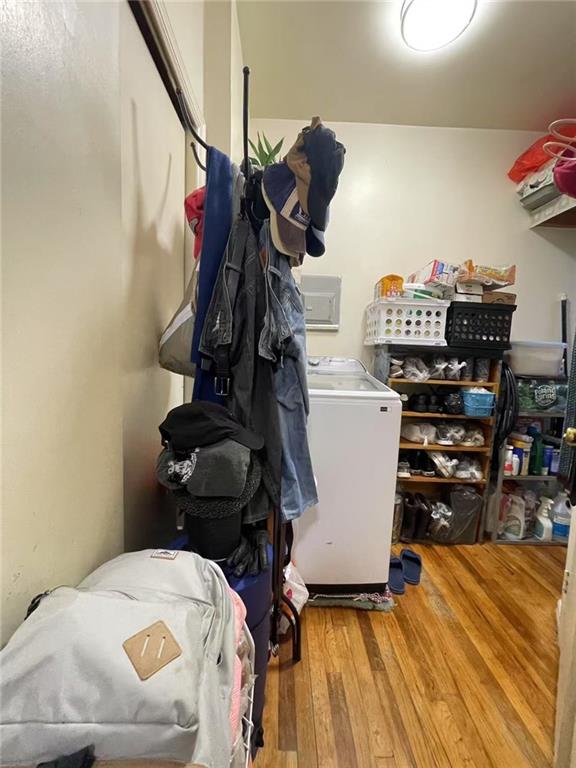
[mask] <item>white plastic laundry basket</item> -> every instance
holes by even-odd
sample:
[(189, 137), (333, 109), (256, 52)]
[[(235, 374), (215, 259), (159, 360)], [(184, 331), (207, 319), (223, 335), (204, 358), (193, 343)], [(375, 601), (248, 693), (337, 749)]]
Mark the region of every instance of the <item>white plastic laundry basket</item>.
[(392, 344), (446, 346), (445, 331), (447, 312), (450, 302), (443, 300), (418, 300), (399, 298), (382, 298), (371, 303), (366, 310), (366, 327), (365, 346)]

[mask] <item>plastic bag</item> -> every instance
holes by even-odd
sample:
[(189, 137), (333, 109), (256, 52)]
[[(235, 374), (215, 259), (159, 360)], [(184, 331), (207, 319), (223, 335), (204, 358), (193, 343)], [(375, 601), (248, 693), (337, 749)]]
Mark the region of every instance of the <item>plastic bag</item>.
[[(529, 175), (535, 172), (545, 164), (550, 161), (550, 157), (543, 148), (545, 143), (549, 141), (555, 141), (557, 138), (550, 134), (539, 139), (518, 157), (511, 168), (508, 172), (508, 177), (517, 184), (524, 180)], [(561, 128), (566, 137), (572, 137), (576, 136), (576, 126), (566, 125)]]
[(429, 455), (435, 465), (438, 475), (445, 478), (453, 477), (456, 467), (458, 464), (458, 459), (450, 456), (446, 453), (438, 451), (433, 451), (429, 453)]
[[(309, 592), (300, 574), (292, 562), (285, 568), (285, 579), (283, 591), (286, 596), (292, 603), (298, 612), (301, 613), (309, 597)], [(287, 616), (283, 615), (279, 624), (279, 630), (280, 634), (286, 634), (291, 626), (290, 621)]]
[(482, 285), (489, 289), (501, 288), (515, 284), (516, 266), (512, 265), (499, 267), (495, 266), (489, 266), (475, 265), (471, 259), (468, 259), (459, 266), (458, 282), (474, 283)]
[(485, 382), (489, 380), (490, 374), (490, 360), (487, 358), (478, 358), (475, 360), (474, 371), (474, 377), (476, 381), (481, 382)]
[(448, 364), (444, 355), (434, 355), (431, 362), (430, 369), (430, 378), (434, 379), (441, 380), (445, 379), (445, 370)]
[(422, 382), (428, 380), (430, 377), (430, 371), (428, 367), (420, 357), (408, 357), (404, 360), (403, 369), (405, 378), (417, 382)]
[(460, 444), (469, 447), (481, 447), (485, 445), (485, 437), (481, 428), (476, 426), (466, 425), (464, 437), (460, 440)]
[(458, 358), (454, 357), (450, 357), (448, 361), (445, 373), (446, 379), (452, 381), (456, 381), (460, 380), (461, 371), (465, 366), (465, 362), (459, 362)]
[(398, 543), (400, 539), (400, 535), (403, 521), (403, 496), (399, 493), (395, 494), (394, 512), (392, 534), (392, 544)]
[(450, 495), (451, 506), (440, 502), (433, 504), (432, 517), (429, 528), (430, 537), (437, 541), (447, 543), (457, 541), (468, 528), (479, 513), (482, 505), (482, 497), (466, 486), (456, 486)]
[(408, 441), (416, 443), (428, 444), (436, 442), (437, 432), (436, 428), (431, 423), (407, 422), (402, 424), (401, 431), (401, 436)]

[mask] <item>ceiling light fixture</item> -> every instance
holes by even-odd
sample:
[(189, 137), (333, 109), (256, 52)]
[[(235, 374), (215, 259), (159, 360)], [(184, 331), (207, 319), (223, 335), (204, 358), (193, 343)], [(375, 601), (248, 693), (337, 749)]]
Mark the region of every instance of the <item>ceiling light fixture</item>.
[(458, 38), (465, 31), (472, 21), (476, 12), (478, 0), (403, 0), (401, 11), (401, 31), (402, 37), (407, 46), (418, 51), (433, 51), (444, 47)]

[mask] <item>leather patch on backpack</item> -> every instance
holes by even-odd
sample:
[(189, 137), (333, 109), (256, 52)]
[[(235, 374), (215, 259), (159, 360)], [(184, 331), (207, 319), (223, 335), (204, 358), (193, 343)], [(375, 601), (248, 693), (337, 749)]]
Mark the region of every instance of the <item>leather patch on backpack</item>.
[(123, 647), (134, 668), (141, 680), (147, 680), (182, 654), (181, 648), (167, 626), (163, 621), (159, 621), (134, 635), (123, 643)]

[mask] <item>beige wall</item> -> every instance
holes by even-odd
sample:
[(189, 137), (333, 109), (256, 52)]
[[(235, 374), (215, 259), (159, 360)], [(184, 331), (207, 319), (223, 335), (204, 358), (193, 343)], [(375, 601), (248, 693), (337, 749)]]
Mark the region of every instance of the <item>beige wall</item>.
[[(75, 584), (93, 568), (125, 549), (153, 544), (161, 534), (162, 501), (155, 478), (155, 462), (159, 449), (158, 426), (168, 408), (183, 400), (182, 379), (162, 371), (156, 364), (158, 338), (182, 297), (184, 270), (184, 199), (187, 152), (184, 134), (126, 3), (32, 2), (9, 0), (4, 4), (2, 67), (2, 334), (2, 446), (4, 450), (2, 496), (2, 644), (22, 619), (33, 595), (60, 584)], [(203, 18), (201, 3), (171, 4), (168, 10), (194, 94), (202, 96), (203, 66)]]
[(121, 551), (123, 546), (122, 437), (122, 397), (120, 371), (122, 304), (121, 268), (122, 260), (118, 36), (118, 5), (72, 2), (24, 3), (12, 0), (4, 5), (2, 29), (2, 224), (3, 397), (2, 570), (2, 643), (23, 618), (30, 598), (48, 588), (77, 582), (92, 568)]
[[(364, 308), (373, 297), (373, 286), (380, 276), (393, 272), (406, 275), (435, 257), (457, 263), (469, 257), (480, 263), (517, 263), (518, 307), (512, 328), (516, 339), (555, 340), (560, 333), (558, 296), (565, 291), (572, 300), (572, 316), (576, 316), (576, 230), (549, 229), (528, 230), (527, 217), (515, 200), (515, 188), (505, 175), (514, 158), (533, 141), (537, 134), (513, 131), (432, 128), (338, 123), (330, 124), (348, 150), (336, 197), (332, 203), (326, 255), (318, 259), (306, 258), (303, 272), (342, 276), (342, 312), (340, 332), (309, 332), (309, 353), (370, 358), (363, 346)], [(305, 120), (256, 120), (251, 122), (251, 134), (264, 130), (273, 144), (283, 136), (289, 148)]]
[(243, 59), (236, 2), (232, 0), (211, 0), (205, 5), (204, 80), (204, 107), (206, 122), (207, 141), (230, 156), (234, 162), (240, 164), (242, 157), (242, 79)]
[[(160, 368), (157, 361), (158, 339), (181, 301), (184, 275), (184, 258), (185, 134), (127, 4), (122, 4), (120, 11), (121, 144), (122, 152), (122, 221), (125, 247), (122, 262), (123, 312), (122, 334), (123, 452), (125, 549), (136, 549), (160, 543), (165, 529), (174, 522), (162, 503), (165, 497), (158, 487), (155, 476), (155, 463), (160, 447), (158, 427), (168, 410), (183, 401), (183, 379)], [(181, 11), (194, 11), (197, 4), (191, 3), (180, 8), (181, 24), (186, 20)]]

